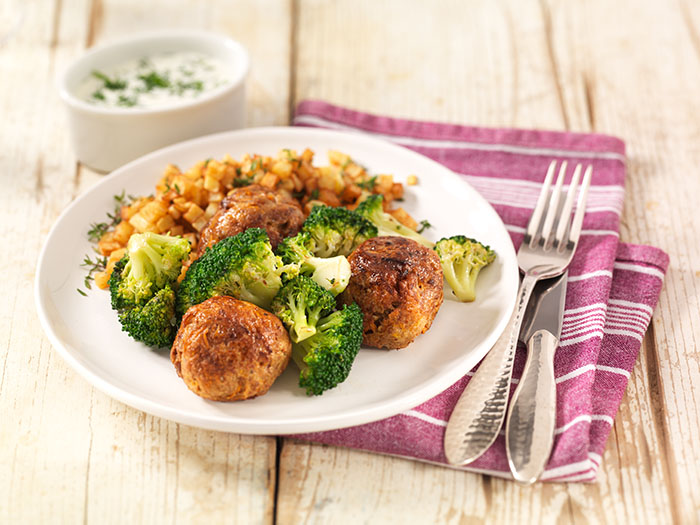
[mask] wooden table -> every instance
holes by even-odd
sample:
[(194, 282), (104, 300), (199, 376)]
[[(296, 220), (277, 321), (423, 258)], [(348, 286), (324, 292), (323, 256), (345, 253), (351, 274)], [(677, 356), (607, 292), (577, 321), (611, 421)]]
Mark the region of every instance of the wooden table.
[[(467, 1), (177, 0), (17, 0), (11, 13), (23, 15), (17, 32), (0, 45), (0, 169), (3, 187), (0, 210), (5, 247), (0, 284), (0, 523), (19, 523), (390, 523), (697, 523), (700, 518), (700, 353), (700, 301), (700, 212), (700, 3), (691, 1)], [(32, 293), (35, 262), (49, 228), (70, 201), (103, 178), (75, 162), (54, 80), (69, 62), (91, 46), (128, 33), (166, 27), (201, 28), (231, 35), (248, 47), (254, 61), (249, 84), (249, 126), (286, 125), (298, 100), (314, 98), (393, 116), (478, 125), (530, 127), (611, 133), (625, 139), (629, 154), (626, 205), (622, 221), (622, 241), (659, 245), (672, 256), (666, 283), (608, 443), (597, 484), (540, 484), (527, 488), (508, 481), (371, 454), (275, 438), (227, 434), (192, 428), (138, 412), (96, 391), (62, 361), (40, 329)]]

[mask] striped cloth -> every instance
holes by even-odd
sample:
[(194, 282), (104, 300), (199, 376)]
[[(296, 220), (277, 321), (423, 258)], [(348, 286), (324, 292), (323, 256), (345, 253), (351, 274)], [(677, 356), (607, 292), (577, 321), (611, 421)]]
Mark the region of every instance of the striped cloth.
[[(623, 141), (605, 135), (505, 129), (489, 129), (395, 119), (356, 112), (318, 101), (305, 101), (300, 104), (293, 124), (367, 133), (407, 147), (433, 159), (461, 175), (492, 204), (503, 220), (517, 249), (537, 198), (546, 169), (552, 159), (591, 163), (595, 169), (580, 242), (570, 267), (561, 340), (554, 362), (557, 387), (557, 419), (554, 449), (542, 479), (550, 481), (594, 481), (604, 447), (658, 298), (669, 257), (657, 248), (619, 243), (619, 224), (624, 198), (625, 155)], [(385, 420), (354, 427), (318, 433), (297, 435), (296, 437), (322, 443), (345, 446), (445, 465), (443, 438), (446, 422), (459, 396), (471, 377), (472, 371), (446, 391), (419, 406)], [(509, 478), (503, 433), (489, 450), (465, 469)], [(526, 357), (523, 346), (518, 349), (511, 390), (517, 383)]]

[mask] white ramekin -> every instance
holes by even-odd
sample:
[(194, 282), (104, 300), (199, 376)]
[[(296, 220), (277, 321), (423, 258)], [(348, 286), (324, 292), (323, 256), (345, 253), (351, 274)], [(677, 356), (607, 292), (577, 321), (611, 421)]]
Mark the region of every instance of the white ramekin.
[[(68, 109), (68, 121), (75, 152), (78, 160), (93, 169), (106, 172), (147, 153), (173, 143), (203, 135), (240, 128), (245, 125), (245, 83), (249, 68), (249, 55), (241, 44), (224, 36), (203, 32), (178, 30), (136, 35), (91, 50), (75, 61), (64, 73), (59, 81), (60, 94)], [(192, 100), (183, 100), (172, 105), (150, 109), (138, 108), (106, 108), (94, 106), (75, 96), (76, 89), (92, 71), (112, 67), (131, 59), (156, 53), (194, 51), (208, 54), (230, 64), (234, 71), (232, 82)]]

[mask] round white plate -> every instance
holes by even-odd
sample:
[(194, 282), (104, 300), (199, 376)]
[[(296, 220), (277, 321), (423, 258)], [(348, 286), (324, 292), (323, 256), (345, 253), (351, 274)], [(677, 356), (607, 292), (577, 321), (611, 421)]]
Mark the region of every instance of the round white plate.
[[(430, 159), (406, 149), (362, 135), (307, 128), (278, 128), (246, 129), (199, 138), (159, 150), (118, 169), (72, 203), (59, 218), (50, 233), (40, 255), (34, 290), (40, 320), (54, 347), (71, 366), (97, 388), (120, 401), (151, 414), (197, 427), (250, 434), (284, 434), (327, 430), (361, 424), (385, 418), (417, 406), (449, 387), (479, 362), (503, 330), (514, 305), (518, 283), (518, 270), (514, 249), (502, 221), (488, 203), (460, 177)], [(85, 269), (80, 267), (83, 257), (94, 249), (85, 236), (90, 224), (104, 220), (106, 212), (113, 210), (113, 196), (125, 192), (132, 195), (150, 195), (168, 162), (186, 169), (201, 159), (257, 153), (272, 156), (285, 147), (302, 151), (307, 147), (314, 151), (316, 165), (327, 165), (326, 154), (330, 149), (343, 151), (374, 174), (389, 173), (402, 182), (410, 174), (418, 174), (420, 184), (406, 187), (404, 206), (417, 220), (426, 219), (434, 226), (425, 233), (431, 239), (462, 233), (490, 245), (497, 253), (497, 260), (481, 273), (475, 302), (467, 304), (452, 300), (446, 288), (446, 299), (430, 330), (400, 352), (362, 348), (346, 382), (318, 397), (309, 397), (297, 386), (298, 370), (292, 362), (266, 395), (250, 400), (225, 403), (208, 401), (189, 391), (176, 373), (166, 351), (154, 351), (134, 341), (121, 331), (117, 316), (110, 308), (109, 293), (93, 287), (85, 298), (76, 291), (83, 288)]]

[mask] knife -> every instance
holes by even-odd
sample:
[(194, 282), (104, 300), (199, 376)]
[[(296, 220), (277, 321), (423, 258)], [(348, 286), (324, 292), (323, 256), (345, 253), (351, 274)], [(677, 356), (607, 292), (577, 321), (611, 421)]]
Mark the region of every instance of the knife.
[(556, 420), (556, 389), (553, 365), (553, 360), (561, 332), (567, 284), (568, 271), (561, 276), (538, 283), (533, 294), (521, 328), (520, 339), (526, 343), (528, 350), (526, 363), (521, 377), (512, 399), (506, 419), (506, 451), (511, 472), (516, 480), (527, 484), (535, 482), (543, 472), (550, 455), (553, 444)]

